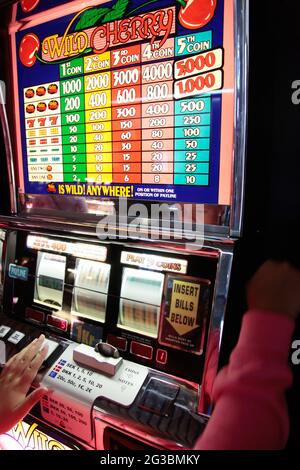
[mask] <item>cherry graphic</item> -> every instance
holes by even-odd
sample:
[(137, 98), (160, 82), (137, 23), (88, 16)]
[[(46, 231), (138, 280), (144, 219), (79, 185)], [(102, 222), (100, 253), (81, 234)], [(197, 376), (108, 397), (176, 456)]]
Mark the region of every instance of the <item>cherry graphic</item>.
[(21, 3), (21, 7), (24, 13), (25, 11), (26, 13), (32, 11), (38, 4), (40, 0), (21, 0), (20, 5)]
[(217, 0), (187, 0), (186, 6), (181, 8), (179, 12), (179, 20), (182, 26), (188, 29), (196, 29), (200, 28), (204, 26), (213, 18), (216, 8)]
[(31, 67), (35, 64), (36, 60), (36, 54), (40, 47), (40, 43), (39, 39), (35, 34), (31, 33), (30, 33), (24, 36), (20, 44), (19, 51), (19, 57), (23, 65), (27, 67)]

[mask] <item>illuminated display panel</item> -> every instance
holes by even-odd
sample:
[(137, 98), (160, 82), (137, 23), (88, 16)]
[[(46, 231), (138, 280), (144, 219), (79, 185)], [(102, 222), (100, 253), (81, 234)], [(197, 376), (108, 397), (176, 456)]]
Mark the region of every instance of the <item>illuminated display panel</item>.
[(63, 3), (59, 1), (50, 15), (42, 9), (54, 6), (52, 2), (40, 1), (36, 11), (25, 12), (18, 9), (17, 18), (30, 18), (20, 29), (16, 21), (11, 27), (14, 72), (16, 129), (19, 162), (20, 186), (26, 194), (53, 194), (103, 198), (123, 196), (138, 200), (231, 204), (234, 106), (233, 0), (202, 1), (202, 11), (190, 1), (185, 9), (175, 0), (147, 2), (128, 0), (108, 2), (90, 1), (88, 9), (82, 10), (81, 2), (76, 1)]
[(83, 258), (91, 259), (99, 261), (105, 261), (107, 256), (107, 248), (103, 246), (68, 241), (68, 242), (57, 239), (53, 239), (45, 237), (38, 235), (28, 235), (26, 243), (27, 247), (32, 249), (39, 250), (45, 250), (50, 251), (56, 253), (64, 253), (69, 254), (73, 256), (79, 256)]
[(24, 421), (20, 421), (8, 432), (0, 436), (0, 450), (65, 450), (72, 450), (77, 448), (73, 444), (71, 448), (57, 438), (43, 432), (39, 427), (38, 423), (33, 422), (30, 424)]

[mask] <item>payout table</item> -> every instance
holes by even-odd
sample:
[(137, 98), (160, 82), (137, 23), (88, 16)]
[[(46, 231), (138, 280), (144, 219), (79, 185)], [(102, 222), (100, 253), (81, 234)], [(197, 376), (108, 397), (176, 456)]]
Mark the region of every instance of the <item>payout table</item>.
[[(52, 193), (67, 194), (70, 188), (62, 183), (74, 184), (71, 194), (102, 196), (94, 189), (91, 195), (87, 189), (92, 184), (128, 187), (125, 196), (142, 199), (172, 199), (176, 201), (229, 204), (230, 171), (222, 172), (225, 161), (229, 171), (232, 164), (232, 141), (225, 139), (227, 134), (232, 136), (233, 97), (232, 50), (225, 43), (230, 35), (224, 32), (228, 16), (220, 3), (207, 26), (189, 25), (180, 15), (179, 5), (163, 1), (160, 9), (142, 5), (127, 9), (125, 18), (112, 14), (102, 21), (101, 16), (108, 8), (100, 5), (83, 9), (74, 16), (65, 14), (59, 21), (47, 21), (37, 25), (35, 20), (30, 21), (12, 38), (16, 43), (15, 63), (18, 77), (18, 97), (15, 104), (22, 144), (19, 148), (19, 159), (23, 162), (25, 193)], [(114, 4), (113, 9), (119, 5), (120, 1)], [(221, 195), (224, 187), (226, 195)]]

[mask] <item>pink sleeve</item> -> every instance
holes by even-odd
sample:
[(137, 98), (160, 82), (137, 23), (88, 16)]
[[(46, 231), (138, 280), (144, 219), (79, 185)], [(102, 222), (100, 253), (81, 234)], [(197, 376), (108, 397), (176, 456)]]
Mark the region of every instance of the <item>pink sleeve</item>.
[(291, 339), (294, 328), (294, 322), (286, 316), (269, 312), (253, 311), (248, 312), (244, 317), (238, 343), (231, 355), (229, 365), (222, 370), (217, 376), (213, 390), (213, 398), (215, 406), (212, 416), (205, 430), (196, 443), (195, 449), (210, 450), (221, 449), (226, 450), (249, 449), (259, 449), (273, 450), (283, 448), (288, 438), (289, 424), (285, 395), (286, 389), (291, 385), (292, 375), (288, 362), (288, 358)]

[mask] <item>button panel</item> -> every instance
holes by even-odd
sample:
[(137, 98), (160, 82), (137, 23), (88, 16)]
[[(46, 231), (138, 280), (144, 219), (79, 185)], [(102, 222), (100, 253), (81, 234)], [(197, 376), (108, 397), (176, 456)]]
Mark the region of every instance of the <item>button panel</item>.
[(62, 331), (67, 331), (68, 327), (68, 321), (61, 318), (53, 316), (48, 316), (47, 321), (48, 326), (50, 326)]
[(40, 323), (44, 323), (45, 319), (45, 315), (44, 313), (37, 310), (31, 309), (32, 308), (27, 308), (25, 312), (25, 317), (29, 320), (34, 321)]
[(48, 350), (47, 355), (45, 359), (46, 362), (48, 358), (49, 358), (58, 347), (60, 345), (57, 342), (46, 338), (42, 346), (43, 347), (47, 345), (48, 346)]
[(11, 329), (10, 327), (3, 325), (1, 325), (0, 328), (0, 338), (4, 338), (8, 333)]
[(117, 348), (118, 350), (125, 351), (127, 350), (127, 340), (124, 338), (115, 336), (111, 334), (108, 334), (107, 338), (107, 342)]
[(8, 339), (7, 341), (11, 343), (16, 345), (21, 342), (21, 341), (25, 336), (25, 334), (19, 331), (15, 331)]
[(131, 344), (130, 348), (130, 352), (135, 355), (141, 357), (145, 359), (151, 360), (153, 355), (153, 350), (152, 346), (146, 345), (138, 342), (132, 341)]
[(163, 365), (167, 363), (167, 360), (168, 354), (166, 350), (158, 349), (156, 353), (156, 362)]
[(0, 340), (0, 366), (4, 366), (6, 362), (6, 346), (4, 341), (2, 340)]

